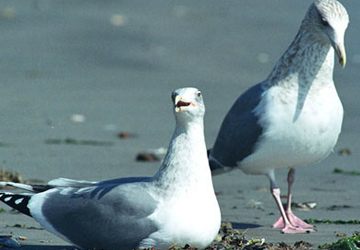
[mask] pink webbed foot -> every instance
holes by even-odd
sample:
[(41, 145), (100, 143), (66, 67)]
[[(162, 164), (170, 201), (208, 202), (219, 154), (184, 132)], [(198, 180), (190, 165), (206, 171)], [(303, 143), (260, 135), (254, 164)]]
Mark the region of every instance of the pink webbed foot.
[(303, 234), (307, 233), (314, 232), (314, 230), (310, 228), (305, 228), (295, 227), (291, 225), (289, 225), (285, 226), (282, 230), (282, 233), (289, 234)]
[(277, 221), (271, 226), (274, 228), (284, 228), (285, 226), (285, 224), (282, 216), (280, 216), (278, 220), (277, 218)]
[(291, 212), (286, 212), (286, 214), (291, 224), (297, 227), (306, 228), (313, 228), (314, 226), (307, 223), (302, 220), (296, 216)]
[[(313, 228), (314, 226), (307, 223), (302, 220), (296, 216), (292, 213), (288, 213), (286, 212), (287, 217), (292, 226), (303, 228)], [(284, 228), (285, 226), (285, 224), (283, 218), (280, 216), (278, 220), (273, 224), (273, 228)]]
[(311, 225), (305, 222), (296, 216), (291, 212), (285, 212), (288, 219), (290, 223), (290, 225), (286, 225), (282, 217), (279, 218), (273, 225), (274, 228), (283, 228), (282, 231), (284, 233), (294, 234), (297, 233), (307, 233), (314, 232), (313, 225)]

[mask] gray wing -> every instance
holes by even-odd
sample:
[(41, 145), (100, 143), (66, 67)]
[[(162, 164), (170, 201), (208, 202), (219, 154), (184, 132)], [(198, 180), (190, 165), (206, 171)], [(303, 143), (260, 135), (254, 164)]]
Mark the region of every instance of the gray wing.
[[(139, 242), (157, 230), (157, 226), (147, 217), (153, 213), (157, 206), (157, 202), (150, 196), (147, 190), (147, 182), (131, 182), (123, 184), (110, 184), (115, 181), (111, 181), (104, 185), (99, 185), (95, 187), (85, 187), (81, 189), (58, 188), (58, 191), (50, 190), (46, 193), (41, 193), (34, 196), (33, 203), (42, 201), (40, 217), (44, 217), (47, 222), (59, 233), (78, 246), (88, 249), (133, 249), (137, 247)], [(39, 217), (33, 214), (34, 219)]]
[(237, 162), (239, 162), (254, 152), (255, 148), (263, 129), (259, 123), (258, 118), (254, 112), (254, 110), (258, 105), (264, 92), (263, 83), (256, 84), (240, 96), (234, 104), (224, 119), (214, 145), (210, 152), (209, 156), (211, 169), (214, 170), (218, 168), (229, 167), (233, 167), (237, 166)]

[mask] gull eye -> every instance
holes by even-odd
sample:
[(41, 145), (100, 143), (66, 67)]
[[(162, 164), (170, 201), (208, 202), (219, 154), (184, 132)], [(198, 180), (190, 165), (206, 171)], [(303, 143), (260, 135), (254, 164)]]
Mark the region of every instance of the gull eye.
[(329, 26), (329, 22), (325, 19), (327, 18), (322, 17), (320, 21), (322, 25), (326, 27)]
[(201, 92), (198, 92), (197, 95), (199, 97), (201, 97), (202, 93), (201, 95)]

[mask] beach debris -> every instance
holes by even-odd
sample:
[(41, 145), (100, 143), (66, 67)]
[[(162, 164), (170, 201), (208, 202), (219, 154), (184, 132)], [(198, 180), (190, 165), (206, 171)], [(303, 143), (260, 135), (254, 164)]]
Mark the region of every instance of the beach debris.
[(118, 133), (117, 136), (118, 138), (123, 139), (127, 139), (133, 137), (134, 135), (127, 132), (122, 131)]
[(67, 138), (63, 139), (47, 139), (45, 140), (45, 144), (56, 145), (64, 144), (67, 145), (72, 145), (91, 146), (113, 146), (114, 144), (113, 142), (107, 141), (89, 140), (79, 140), (72, 138)]
[(346, 238), (341, 239), (334, 243), (327, 243), (319, 246), (317, 247), (321, 249), (336, 250), (360, 250), (360, 232), (356, 232), (353, 236)]
[(167, 148), (161, 147), (151, 150), (152, 152), (153, 153), (159, 156), (165, 156), (166, 152), (167, 152)]
[(14, 240), (13, 235), (9, 234), (0, 234), (0, 247), (2, 247), (17, 248), (21, 247), (20, 243), (15, 239)]
[(344, 209), (353, 208), (352, 206), (346, 205), (333, 205), (329, 207), (328, 206), (327, 210), (331, 210), (331, 211), (335, 210), (339, 210)]
[[(294, 245), (289, 245), (283, 242), (277, 243), (266, 243), (264, 238), (258, 239), (257, 238), (249, 240), (245, 237), (247, 231), (241, 232), (233, 228), (232, 222), (222, 222), (219, 232), (215, 239), (210, 246), (209, 246), (204, 250), (304, 250), (313, 249), (313, 245), (308, 242), (302, 241), (295, 242)], [(196, 250), (198, 249), (190, 245), (180, 246), (174, 245), (168, 249), (171, 250)], [(149, 248), (143, 250), (154, 250), (156, 249), (150, 248)]]
[(268, 245), (267, 249), (272, 250), (297, 250), (297, 249), (301, 250), (308, 249), (313, 249), (310, 247), (314, 246), (308, 242), (302, 241), (297, 241), (299, 242), (295, 242), (293, 246), (291, 245), (285, 244), (287, 243), (282, 242), (275, 244), (268, 244)]
[(84, 115), (80, 114), (73, 114), (70, 116), (70, 120), (77, 123), (82, 123), (86, 121), (86, 117)]
[(292, 208), (300, 210), (305, 210), (303, 211), (311, 210), (316, 208), (317, 204), (316, 202), (292, 202), (291, 204)]
[(360, 220), (336, 220), (320, 219), (306, 219), (305, 222), (311, 224), (319, 223), (330, 224), (360, 224)]
[(4, 181), (5, 182), (7, 181), (12, 182), (19, 183), (23, 182), (22, 175), (19, 173), (15, 171), (13, 171), (5, 170), (3, 167), (0, 171), (0, 181)]
[(343, 170), (338, 168), (334, 168), (333, 173), (336, 174), (351, 175), (356, 176), (360, 176), (360, 172), (358, 171), (351, 171)]
[(39, 243), (51, 243), (51, 241), (49, 240), (39, 240)]
[(338, 154), (342, 156), (348, 156), (352, 154), (351, 150), (348, 148), (343, 148), (339, 150), (338, 149)]
[[(186, 246), (180, 247), (175, 244), (168, 249), (170, 250), (197, 250), (197, 248), (192, 246), (188, 244), (184, 245)], [(152, 247), (151, 249), (147, 249), (150, 250), (154, 250)]]
[(161, 161), (166, 153), (167, 151), (167, 149), (162, 147), (154, 149), (146, 150), (148, 151), (138, 153), (136, 157), (136, 161), (150, 162), (154, 162)]
[[(46, 182), (44, 180), (36, 179), (23, 179), (22, 175), (19, 173), (20, 172), (7, 170), (3, 168), (0, 171), (0, 182), (6, 182), (25, 183), (35, 183), (42, 184)], [(8, 186), (4, 186), (0, 185), (0, 188), (8, 188)], [(2, 212), (5, 212), (5, 210), (1, 208), (0, 210), (0, 214)]]
[(255, 199), (251, 199), (248, 204), (248, 207), (261, 210), (264, 210), (263, 203), (264, 202), (253, 200)]
[(246, 230), (244, 233), (237, 230), (233, 228), (232, 224), (229, 222), (223, 222), (221, 225), (220, 230), (218, 236), (214, 241), (206, 250), (217, 249), (245, 249), (249, 250), (254, 249), (265, 249), (266, 243), (265, 245), (265, 240), (264, 238), (260, 239), (254, 239), (248, 240), (245, 238), (245, 234)]
[(24, 241), (28, 239), (26, 236), (17, 236), (16, 238), (20, 241)]
[(338, 233), (337, 232), (336, 237), (346, 237), (346, 234), (344, 233)]
[(161, 160), (158, 156), (152, 153), (139, 153), (136, 157), (136, 161), (145, 162), (157, 162)]
[(313, 245), (311, 243), (304, 241), (300, 240), (302, 241), (295, 242), (294, 246), (296, 250), (297, 249), (308, 249), (312, 247)]
[(20, 228), (32, 230), (45, 230), (41, 227), (28, 226), (25, 224), (15, 224), (11, 226), (10, 225), (6, 225), (6, 227), (11, 228), (11, 227), (14, 228)]

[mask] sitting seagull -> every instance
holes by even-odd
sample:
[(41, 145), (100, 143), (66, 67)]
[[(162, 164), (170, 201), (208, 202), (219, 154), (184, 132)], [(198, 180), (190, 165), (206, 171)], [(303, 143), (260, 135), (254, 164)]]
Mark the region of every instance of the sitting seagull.
[[(349, 22), (347, 11), (337, 0), (317, 0), (309, 8), (294, 40), (278, 62), (266, 80), (250, 88), (238, 98), (224, 119), (213, 148), (209, 150), (210, 165), (213, 173), (237, 167), (247, 174), (260, 174), (268, 176), (272, 194), (280, 211), (281, 217), (272, 227), (281, 228), (284, 233), (302, 233), (313, 231), (311, 226), (298, 218), (291, 212), (291, 188), (294, 181), (295, 167), (315, 163), (323, 159), (331, 153), (337, 141), (341, 129), (343, 117), (343, 108), (333, 82), (334, 50), (343, 68), (346, 62), (346, 57), (344, 45), (344, 34)], [(280, 190), (275, 183), (274, 170), (290, 167), (288, 175), (288, 190), (286, 212), (283, 207), (280, 198)]]
[(24, 189), (33, 192), (28, 194), (12, 194), (2, 192), (0, 200), (23, 213), (32, 217), (41, 224), (44, 228), (67, 241), (79, 247), (86, 249), (129, 250), (139, 248), (167, 249), (173, 245), (181, 245), (190, 244), (202, 249), (208, 246), (216, 236), (220, 227), (221, 217), (219, 206), (214, 192), (204, 137), (203, 120), (205, 109), (201, 92), (194, 88), (181, 88), (172, 93), (176, 126), (167, 153), (159, 171), (152, 177), (126, 178), (95, 182), (74, 180), (61, 178), (50, 181), (47, 185), (42, 186), (19, 184), (6, 182), (1, 184)]

